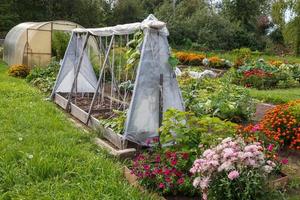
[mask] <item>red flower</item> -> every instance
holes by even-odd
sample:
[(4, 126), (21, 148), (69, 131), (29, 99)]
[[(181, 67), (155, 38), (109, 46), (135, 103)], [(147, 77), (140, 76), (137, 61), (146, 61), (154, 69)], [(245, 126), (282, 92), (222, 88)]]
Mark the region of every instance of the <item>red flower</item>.
[(177, 183), (180, 185), (184, 183), (184, 178), (181, 178), (177, 180)]
[(177, 160), (176, 159), (172, 159), (171, 161), (171, 165), (174, 166), (177, 164)]
[(150, 169), (150, 165), (144, 165), (144, 169), (147, 170), (149, 170)]
[(156, 162), (160, 162), (161, 160), (161, 159), (160, 155), (157, 155), (155, 159)]
[(170, 181), (171, 183), (171, 178), (167, 177), (166, 176), (165, 181), (169, 183)]
[(182, 153), (182, 158), (186, 160), (190, 159), (189, 158), (189, 154), (187, 153)]
[(167, 176), (171, 174), (171, 170), (167, 169), (164, 171), (164, 175), (168, 175)]
[(283, 163), (281, 164), (288, 164), (288, 160), (289, 159), (285, 158), (284, 159), (283, 158), (281, 162)]
[(165, 187), (166, 186), (162, 183), (160, 183), (159, 186), (160, 189), (164, 189)]

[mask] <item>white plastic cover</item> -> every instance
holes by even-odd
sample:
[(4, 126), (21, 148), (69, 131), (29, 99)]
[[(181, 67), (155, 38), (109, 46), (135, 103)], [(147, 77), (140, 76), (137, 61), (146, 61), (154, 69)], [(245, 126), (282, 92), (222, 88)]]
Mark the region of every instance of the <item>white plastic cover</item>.
[(174, 71), (172, 69), (168, 61), (170, 55), (168, 42), (167, 40), (167, 36), (151, 29), (145, 29), (145, 34), (138, 71), (133, 94), (127, 117), (125, 131), (125, 139), (129, 140), (142, 145), (146, 145), (148, 138), (158, 137), (159, 119), (159, 102), (160, 80), (160, 74), (163, 74), (163, 112), (170, 108), (174, 108), (183, 111), (184, 107), (183, 102)]
[[(79, 61), (80, 56), (84, 38), (86, 36), (79, 36), (73, 33), (66, 51), (55, 85), (53, 89), (52, 95), (57, 92), (65, 92), (63, 93), (71, 92), (71, 88), (73, 83), (77, 65)], [(89, 59), (86, 49), (84, 52), (83, 58), (78, 76), (77, 83), (75, 87), (75, 92), (90, 92), (90, 93), (94, 92), (97, 84), (97, 79), (94, 71)]]

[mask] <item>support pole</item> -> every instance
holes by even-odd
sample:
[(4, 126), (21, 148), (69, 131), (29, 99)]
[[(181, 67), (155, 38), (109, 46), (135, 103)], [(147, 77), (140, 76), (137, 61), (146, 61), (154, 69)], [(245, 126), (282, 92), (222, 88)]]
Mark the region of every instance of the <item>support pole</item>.
[(109, 47), (105, 55), (104, 63), (103, 63), (100, 74), (97, 84), (95, 92), (93, 96), (91, 104), (89, 108), (88, 115), (87, 119), (86, 124), (88, 124), (91, 114), (95, 99), (96, 99), (101, 82), (103, 74), (104, 74), (104, 69), (108, 59), (111, 48), (113, 43), (114, 37), (114, 36), (113, 34), (110, 42)]
[(82, 47), (80, 56), (79, 61), (76, 68), (74, 69), (76, 70), (74, 78), (72, 85), (70, 94), (68, 98), (68, 101), (66, 107), (67, 111), (71, 110), (70, 109), (70, 103), (72, 98), (73, 92), (74, 89), (77, 82), (78, 75), (80, 71), (81, 64), (83, 59), (85, 48), (86, 50), (87, 42), (89, 37), (89, 33), (87, 33), (87, 34)]
[(160, 137), (160, 129), (162, 125), (163, 115), (163, 74), (160, 74), (159, 90), (159, 130), (158, 134), (159, 136), (159, 145), (161, 148)]

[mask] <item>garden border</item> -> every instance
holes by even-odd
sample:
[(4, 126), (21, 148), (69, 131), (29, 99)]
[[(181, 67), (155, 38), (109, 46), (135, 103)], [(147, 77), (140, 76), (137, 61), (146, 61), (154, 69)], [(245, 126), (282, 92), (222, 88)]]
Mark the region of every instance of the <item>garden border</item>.
[[(135, 148), (125, 148), (127, 145), (126, 141), (124, 141), (122, 135), (115, 133), (112, 129), (108, 128), (106, 128), (101, 125), (99, 120), (92, 116), (90, 116), (90, 121), (89, 119), (88, 124), (86, 124), (88, 117), (88, 113), (83, 110), (76, 105), (71, 102), (70, 103), (70, 114), (81, 122), (95, 130), (99, 130), (100, 129), (102, 135), (105, 139), (109, 141), (110, 142), (106, 142), (105, 140), (98, 138), (95, 139), (96, 144), (101, 147), (107, 150), (111, 155), (120, 157), (124, 158), (129, 157), (135, 154), (136, 150)], [(54, 102), (58, 105), (65, 110), (67, 109), (68, 105), (68, 100), (61, 95), (56, 93), (54, 97)]]

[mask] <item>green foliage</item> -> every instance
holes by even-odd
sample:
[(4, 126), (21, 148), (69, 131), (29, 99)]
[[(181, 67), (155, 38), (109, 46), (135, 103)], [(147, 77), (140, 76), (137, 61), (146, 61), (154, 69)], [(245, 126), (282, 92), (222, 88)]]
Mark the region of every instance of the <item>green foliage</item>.
[(109, 128), (113, 129), (115, 133), (122, 134), (124, 133), (124, 128), (126, 119), (126, 115), (127, 111), (123, 111), (113, 110), (114, 114), (115, 115), (110, 118), (106, 119), (100, 119), (100, 124), (104, 126), (104, 128)]
[(30, 73), (26, 78), (27, 82), (28, 82), (33, 85), (40, 89), (41, 91), (45, 93), (49, 93), (51, 92), (56, 80), (56, 79), (60, 66), (58, 62), (54, 60), (53, 59), (47, 67), (36, 67), (32, 69)]
[(221, 79), (209, 79), (199, 80), (188, 78), (183, 77), (179, 80), (185, 102), (187, 109), (193, 111), (197, 116), (208, 115), (236, 122), (246, 121), (249, 120), (254, 112), (254, 101), (250, 96), (248, 91), (243, 87), (237, 86), (230, 83), (227, 76)]
[(210, 184), (209, 195), (210, 198), (216, 200), (233, 200), (231, 199), (248, 200), (252, 199), (259, 200), (263, 200), (267, 199), (271, 200), (275, 195), (278, 195), (278, 192), (272, 193), (268, 187), (266, 179), (259, 170), (253, 170), (245, 170), (240, 172), (240, 177), (232, 181), (228, 177), (227, 173), (222, 173), (217, 176)]
[(141, 31), (139, 31), (135, 33), (133, 39), (127, 43), (129, 44), (125, 45), (129, 48), (126, 52), (125, 54), (126, 64), (126, 69), (127, 71), (131, 71), (135, 69), (133, 68), (136, 68), (139, 62), (140, 58), (140, 45), (142, 44), (144, 37), (143, 32)]
[(63, 58), (67, 47), (70, 39), (70, 35), (71, 34), (60, 31), (54, 31), (52, 34), (52, 56), (55, 56), (57, 60), (59, 60)]
[(160, 140), (162, 144), (174, 143), (176, 145), (171, 148), (177, 148), (183, 151), (197, 152), (202, 149), (199, 149), (199, 143), (204, 147), (209, 147), (216, 144), (220, 138), (225, 138), (231, 136), (233, 136), (235, 132), (236, 124), (229, 122), (223, 121), (215, 117), (203, 116), (199, 118), (195, 116), (192, 112), (186, 112), (180, 111), (173, 109), (169, 109), (164, 113), (164, 117), (161, 129)]

